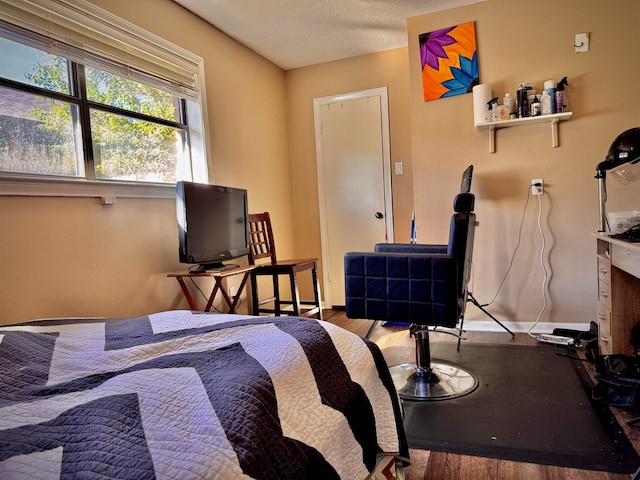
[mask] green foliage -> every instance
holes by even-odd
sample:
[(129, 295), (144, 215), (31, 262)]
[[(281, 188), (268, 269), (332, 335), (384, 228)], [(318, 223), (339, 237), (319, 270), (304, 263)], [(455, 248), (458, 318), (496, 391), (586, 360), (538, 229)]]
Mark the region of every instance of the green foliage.
[(31, 73), (24, 74), (29, 83), (50, 90), (68, 94), (70, 93), (68, 67), (68, 60), (63, 57), (52, 55), (43, 55), (43, 61), (34, 65)]
[[(92, 108), (90, 112), (91, 134), (94, 151), (94, 161), (97, 178), (101, 178), (174, 182), (177, 157), (177, 146), (182, 144), (183, 131), (150, 121), (137, 119)], [(149, 116), (174, 121), (178, 118), (177, 98), (170, 94), (129, 79), (90, 67), (85, 67), (87, 97), (90, 101)], [(77, 121), (69, 104), (48, 98), (48, 106), (33, 108), (29, 115), (40, 122), (38, 127), (63, 139), (68, 137)], [(46, 61), (37, 64), (28, 76), (30, 83), (52, 90), (61, 91), (68, 77), (66, 60), (60, 57), (48, 56)]]

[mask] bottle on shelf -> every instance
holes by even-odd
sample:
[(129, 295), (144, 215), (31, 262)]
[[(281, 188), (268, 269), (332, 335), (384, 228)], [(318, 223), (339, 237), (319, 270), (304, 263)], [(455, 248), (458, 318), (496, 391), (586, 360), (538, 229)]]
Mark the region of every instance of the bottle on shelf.
[(555, 113), (561, 113), (566, 109), (564, 94), (564, 88), (569, 85), (566, 76), (557, 84), (555, 94)]
[(490, 118), (490, 120), (494, 122), (498, 120), (498, 97), (494, 97), (488, 102), (488, 106), (491, 113)]
[(528, 90), (524, 84), (520, 84), (520, 85), (517, 91), (517, 118), (523, 118), (528, 117), (530, 112), (529, 109), (528, 94)]
[(544, 115), (553, 114), (552, 106), (554, 102), (548, 91), (545, 89), (542, 93), (540, 100), (541, 108), (541, 114)]
[(551, 109), (550, 114), (556, 113), (555, 108), (555, 82), (552, 80), (548, 80), (544, 82), (544, 91), (546, 91), (547, 92), (551, 99)]
[(509, 114), (514, 113), (516, 112), (515, 107), (515, 103), (513, 98), (508, 92), (504, 94), (503, 104), (507, 109)]
[(508, 107), (505, 105), (499, 105), (497, 109), (498, 115), (498, 120), (506, 120), (510, 119), (510, 113)]
[(533, 117), (540, 116), (541, 114), (541, 104), (537, 96), (536, 94), (531, 104), (531, 111), (530, 116)]

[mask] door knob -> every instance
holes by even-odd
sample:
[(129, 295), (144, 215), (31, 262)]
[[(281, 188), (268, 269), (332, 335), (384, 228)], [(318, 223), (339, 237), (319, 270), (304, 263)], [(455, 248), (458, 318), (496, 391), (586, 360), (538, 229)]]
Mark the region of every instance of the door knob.
[(377, 219), (381, 219), (385, 216), (380, 212), (377, 212), (376, 211), (375, 216)]

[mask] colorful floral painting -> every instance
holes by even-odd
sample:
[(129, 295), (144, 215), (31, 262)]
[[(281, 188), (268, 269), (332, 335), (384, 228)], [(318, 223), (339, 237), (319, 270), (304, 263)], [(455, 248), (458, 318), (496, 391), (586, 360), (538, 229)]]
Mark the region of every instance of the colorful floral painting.
[(457, 95), (471, 93), (473, 87), (479, 83), (475, 27), (474, 21), (419, 35), (419, 39), (422, 69), (423, 96), (425, 101)]

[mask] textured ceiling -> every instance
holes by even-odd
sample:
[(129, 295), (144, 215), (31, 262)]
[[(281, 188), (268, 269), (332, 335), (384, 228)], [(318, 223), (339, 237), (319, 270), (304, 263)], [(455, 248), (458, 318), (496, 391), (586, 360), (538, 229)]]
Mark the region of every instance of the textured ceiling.
[(480, 2), (486, 0), (173, 0), (238, 41), (284, 69), (290, 69), (407, 46), (406, 18), (432, 12)]

